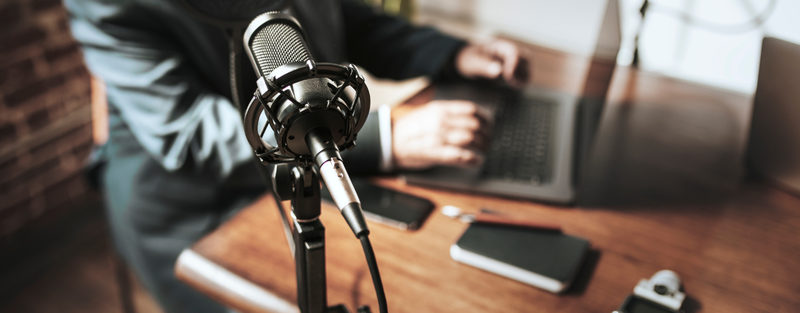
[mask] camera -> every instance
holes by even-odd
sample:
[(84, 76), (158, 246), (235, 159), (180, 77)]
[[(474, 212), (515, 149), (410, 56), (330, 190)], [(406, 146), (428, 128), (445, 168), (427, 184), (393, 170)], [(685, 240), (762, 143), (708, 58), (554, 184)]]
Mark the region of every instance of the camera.
[(668, 270), (661, 270), (653, 275), (649, 280), (645, 279), (641, 279), (635, 288), (632, 294), (628, 296), (619, 308), (615, 313), (681, 313), (680, 308), (685, 298), (685, 294), (681, 290), (681, 280), (675, 272)]

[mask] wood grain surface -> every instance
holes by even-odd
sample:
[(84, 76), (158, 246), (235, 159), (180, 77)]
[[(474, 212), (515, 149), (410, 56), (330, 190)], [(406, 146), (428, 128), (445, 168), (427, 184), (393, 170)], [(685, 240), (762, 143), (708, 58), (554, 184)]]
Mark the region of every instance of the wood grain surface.
[[(370, 222), (371, 236), (385, 286), (390, 312), (609, 312), (615, 309), (641, 278), (649, 277), (660, 269), (671, 269), (681, 275), (688, 297), (684, 306), (686, 312), (793, 312), (800, 304), (800, 284), (796, 270), (800, 264), (800, 242), (796, 239), (800, 226), (800, 199), (759, 183), (746, 184), (729, 202), (715, 206), (696, 206), (657, 210), (626, 210), (553, 207), (524, 201), (501, 199), (407, 186), (397, 179), (381, 178), (376, 183), (433, 200), (437, 208), (419, 231), (409, 232)], [(445, 205), (453, 205), (471, 211), (487, 208), (511, 214), (560, 223), (565, 233), (590, 239), (593, 252), (573, 287), (564, 294), (557, 295), (453, 261), (449, 255), (449, 248), (467, 228), (466, 224), (440, 214), (438, 209)], [(278, 214), (273, 200), (265, 197), (193, 247), (197, 253), (291, 302), (295, 301), (294, 265), (280, 227)], [(343, 303), (352, 309), (365, 303), (378, 309), (368, 270), (359, 244), (335, 208), (325, 206), (321, 218), (327, 229), (327, 258), (329, 304)], [(244, 312), (253, 312), (249, 308), (219, 299)]]
[[(800, 199), (758, 182), (742, 183), (743, 162), (750, 105), (748, 96), (618, 66), (615, 73), (588, 171), (582, 182), (578, 207), (564, 207), (412, 186), (395, 177), (374, 177), (375, 183), (434, 201), (437, 208), (418, 231), (405, 231), (370, 222), (371, 236), (386, 290), (390, 312), (610, 312), (616, 309), (641, 278), (648, 278), (660, 269), (671, 269), (682, 277), (688, 298), (684, 303), (685, 312), (796, 312), (800, 304), (800, 239)], [(483, 208), (561, 225), (565, 233), (587, 238), (593, 250), (576, 281), (566, 293), (557, 295), (453, 261), (448, 250), (468, 226), (441, 214), (440, 208), (449, 204), (474, 213)], [(296, 300), (294, 264), (282, 231), (275, 202), (267, 195), (192, 247), (193, 251), (225, 269), (292, 303)], [(324, 206), (321, 218), (327, 229), (327, 270), (329, 305), (344, 303), (352, 310), (366, 303), (377, 313), (377, 302), (361, 247), (336, 209)], [(577, 93), (598, 87), (584, 84), (589, 60), (531, 46), (525, 50), (531, 58), (535, 85)], [(178, 277), (243, 313), (260, 311), (178, 270)], [(395, 111), (396, 115), (430, 99), (431, 88)]]

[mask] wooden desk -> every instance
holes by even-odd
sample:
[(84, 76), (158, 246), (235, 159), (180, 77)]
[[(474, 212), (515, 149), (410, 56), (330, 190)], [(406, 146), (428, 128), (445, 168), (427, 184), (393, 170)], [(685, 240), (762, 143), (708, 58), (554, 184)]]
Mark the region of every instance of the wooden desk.
[[(391, 312), (612, 312), (641, 278), (648, 277), (660, 269), (672, 269), (681, 275), (689, 298), (685, 303), (686, 312), (791, 312), (800, 305), (797, 295), (800, 287), (796, 270), (800, 264), (800, 244), (797, 239), (800, 222), (800, 199), (757, 183), (745, 185), (739, 194), (726, 203), (718, 206), (701, 206), (664, 210), (624, 210), (551, 207), (528, 202), (498, 199), (439, 191), (404, 185), (394, 179), (379, 179), (377, 183), (431, 199), (437, 206), (454, 205), (469, 210), (487, 207), (510, 213), (544, 218), (560, 222), (567, 233), (590, 239), (594, 253), (573, 288), (564, 295), (557, 295), (455, 262), (449, 256), (449, 249), (467, 226), (435, 212), (418, 232), (408, 232), (369, 222), (372, 242), (378, 258)], [(265, 197), (193, 247), (196, 253), (291, 303), (295, 301), (294, 264), (280, 228), (278, 214), (271, 199)], [(321, 218), (327, 229), (327, 258), (329, 304), (344, 303), (353, 309), (359, 305), (368, 304), (378, 309), (369, 273), (360, 246), (335, 208), (326, 207)], [(179, 277), (215, 298), (243, 312), (263, 312), (246, 301), (212, 288), (192, 275), (190, 269), (178, 266)]]
[[(590, 169), (582, 187), (582, 200), (578, 207), (558, 207), (529, 202), (408, 186), (394, 177), (375, 178), (376, 183), (433, 200), (437, 209), (418, 232), (408, 232), (373, 223), (369, 225), (391, 312), (612, 312), (640, 280), (662, 269), (674, 270), (682, 277), (688, 297), (683, 306), (687, 312), (788, 312), (800, 307), (800, 275), (795, 273), (800, 266), (800, 200), (758, 182), (740, 184), (742, 155), (749, 111), (748, 97), (623, 68), (616, 71)], [(261, 312), (271, 306), (291, 311), (295, 298), (294, 266), (273, 200), (267, 195), (191, 248), (191, 255), (178, 261), (177, 277), (229, 306), (244, 312)], [(559, 296), (451, 260), (448, 249), (468, 226), (440, 215), (439, 208), (451, 204), (473, 212), (485, 207), (504, 212), (560, 222), (565, 232), (591, 240), (593, 252), (571, 290)], [(335, 208), (324, 207), (321, 218), (327, 229), (328, 304), (345, 303), (351, 310), (368, 303), (376, 313), (377, 302), (361, 247)], [(568, 91), (581, 90), (579, 70), (587, 61), (540, 48), (531, 52), (536, 63), (534, 83)], [(220, 276), (223, 280), (210, 281), (208, 276)]]

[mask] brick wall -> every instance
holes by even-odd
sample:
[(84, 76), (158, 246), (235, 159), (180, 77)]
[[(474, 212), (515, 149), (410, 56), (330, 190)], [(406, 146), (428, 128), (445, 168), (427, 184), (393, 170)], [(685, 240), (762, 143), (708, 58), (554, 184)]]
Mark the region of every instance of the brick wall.
[(0, 4), (0, 238), (6, 237), (45, 217), (70, 209), (75, 203), (91, 192), (80, 171), (92, 145), (90, 98), (90, 77), (84, 66), (80, 50), (69, 32), (66, 14), (60, 0), (2, 0)]

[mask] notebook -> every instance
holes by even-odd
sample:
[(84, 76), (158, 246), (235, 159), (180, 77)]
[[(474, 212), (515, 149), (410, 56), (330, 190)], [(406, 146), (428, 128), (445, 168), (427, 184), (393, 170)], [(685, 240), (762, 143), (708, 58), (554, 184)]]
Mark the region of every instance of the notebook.
[(567, 289), (574, 279), (585, 259), (590, 245), (588, 240), (564, 234), (560, 232), (510, 226), (473, 223), (450, 249), (451, 257), (456, 261), (555, 293), (560, 293)]

